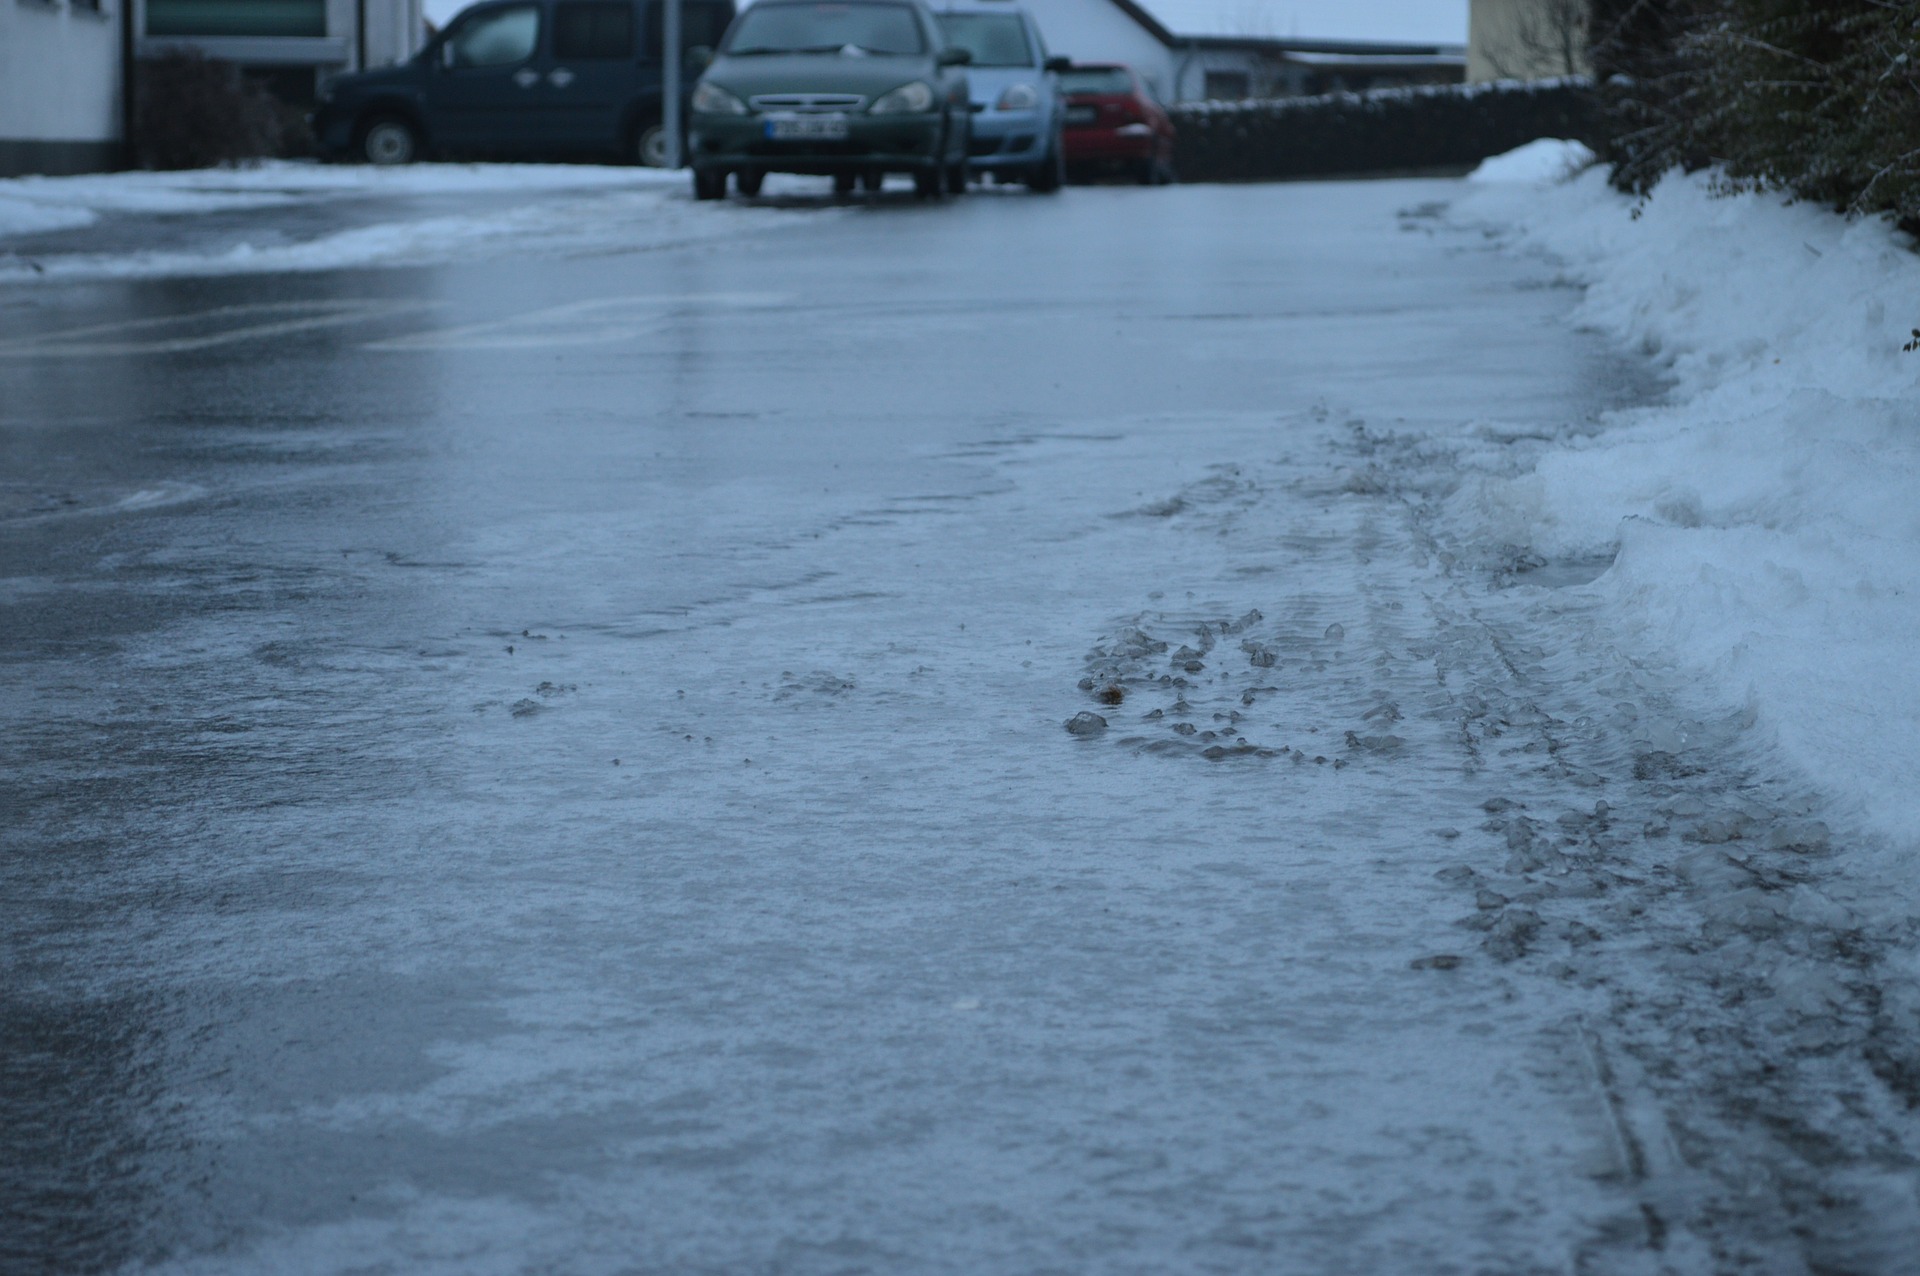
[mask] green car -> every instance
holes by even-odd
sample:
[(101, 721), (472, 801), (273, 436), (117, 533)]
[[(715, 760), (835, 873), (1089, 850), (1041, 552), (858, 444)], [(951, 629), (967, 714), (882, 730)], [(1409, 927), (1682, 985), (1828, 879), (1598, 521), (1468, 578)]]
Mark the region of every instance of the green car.
[(724, 198), (729, 173), (742, 195), (756, 195), (767, 172), (831, 175), (838, 193), (850, 193), (857, 182), (876, 191), (888, 173), (910, 173), (922, 199), (965, 191), (971, 120), (965, 50), (948, 46), (930, 9), (920, 0), (760, 0), (738, 15), (692, 93), (687, 150), (697, 200)]

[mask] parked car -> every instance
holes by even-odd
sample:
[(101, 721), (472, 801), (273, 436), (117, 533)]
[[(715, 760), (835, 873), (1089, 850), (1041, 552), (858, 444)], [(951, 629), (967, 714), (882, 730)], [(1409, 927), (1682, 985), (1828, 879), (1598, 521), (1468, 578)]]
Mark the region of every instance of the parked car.
[(1028, 12), (1007, 0), (949, 0), (937, 15), (947, 40), (971, 53), (968, 73), (974, 114), (970, 163), (972, 172), (1003, 182), (1021, 181), (1038, 192), (1056, 192), (1064, 182), (1063, 109), (1056, 76), (1071, 64), (1066, 57), (1050, 57), (1037, 24)]
[[(603, 155), (656, 166), (666, 161), (666, 137), (662, 130), (662, 8), (658, 0), (493, 0), (464, 9), (411, 60), (399, 66), (333, 77), (311, 122), (322, 154), (381, 164), (404, 164), (430, 153), (521, 157)], [(734, 15), (732, 0), (683, 0), (682, 49), (698, 56), (711, 49)]]
[(839, 192), (850, 193), (857, 181), (877, 191), (888, 173), (909, 173), (923, 199), (965, 191), (970, 122), (966, 50), (949, 46), (924, 0), (761, 0), (740, 12), (692, 93), (689, 150), (696, 199), (723, 198), (729, 174), (742, 194), (756, 195), (767, 172), (831, 175)]
[(1076, 175), (1122, 172), (1144, 184), (1161, 184), (1173, 181), (1175, 129), (1166, 111), (1154, 98), (1134, 68), (1118, 64), (1079, 64), (1059, 75), (1061, 90), (1066, 101), (1064, 139), (1067, 168)]

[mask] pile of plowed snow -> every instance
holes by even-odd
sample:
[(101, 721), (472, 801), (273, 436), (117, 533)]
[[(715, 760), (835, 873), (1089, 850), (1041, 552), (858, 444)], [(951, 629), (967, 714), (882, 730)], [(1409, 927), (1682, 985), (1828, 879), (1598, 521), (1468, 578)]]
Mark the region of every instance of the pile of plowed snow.
[(1756, 721), (1821, 784), (1902, 845), (1920, 832), (1920, 401), (1920, 260), (1910, 239), (1883, 220), (1850, 221), (1820, 208), (1763, 195), (1715, 196), (1710, 175), (1671, 176), (1644, 202), (1612, 191), (1598, 168), (1543, 187), (1539, 152), (1522, 164), (1494, 165), (1454, 208), (1455, 218), (1503, 227), (1521, 244), (1551, 253), (1588, 286), (1574, 319), (1654, 357), (1675, 382), (1664, 403), (1611, 416), (1597, 433), (1563, 440), (1526, 476), (1487, 481), (1481, 513), (1548, 558), (1619, 554), (1600, 582), (1637, 644), (1750, 706)]

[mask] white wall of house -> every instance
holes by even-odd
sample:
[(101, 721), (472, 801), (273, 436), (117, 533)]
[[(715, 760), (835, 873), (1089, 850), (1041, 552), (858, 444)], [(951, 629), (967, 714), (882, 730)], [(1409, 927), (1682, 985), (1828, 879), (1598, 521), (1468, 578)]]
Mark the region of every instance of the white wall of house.
[(67, 0), (0, 0), (0, 175), (25, 172), (76, 172), (112, 167), (118, 159), (120, 132), (120, 5), (131, 0), (100, 0), (100, 8)]
[(1023, 0), (1040, 27), (1050, 54), (1068, 56), (1081, 63), (1117, 62), (1135, 66), (1163, 98), (1173, 93), (1176, 62), (1173, 52), (1111, 0)]
[(366, 67), (371, 68), (405, 62), (424, 44), (425, 16), (423, 0), (378, 0), (366, 6)]
[(1472, 82), (1505, 79), (1531, 80), (1590, 73), (1585, 40), (1588, 8), (1586, 0), (1470, 0), (1467, 79)]

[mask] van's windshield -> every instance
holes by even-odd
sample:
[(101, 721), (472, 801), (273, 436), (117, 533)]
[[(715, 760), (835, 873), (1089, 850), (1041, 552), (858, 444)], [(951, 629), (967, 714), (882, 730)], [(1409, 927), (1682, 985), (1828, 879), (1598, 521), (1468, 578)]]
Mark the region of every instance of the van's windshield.
[(840, 53), (850, 49), (869, 54), (917, 55), (926, 52), (926, 42), (911, 6), (855, 0), (851, 2), (793, 3), (759, 3), (743, 11), (723, 51), (732, 56), (791, 53)]

